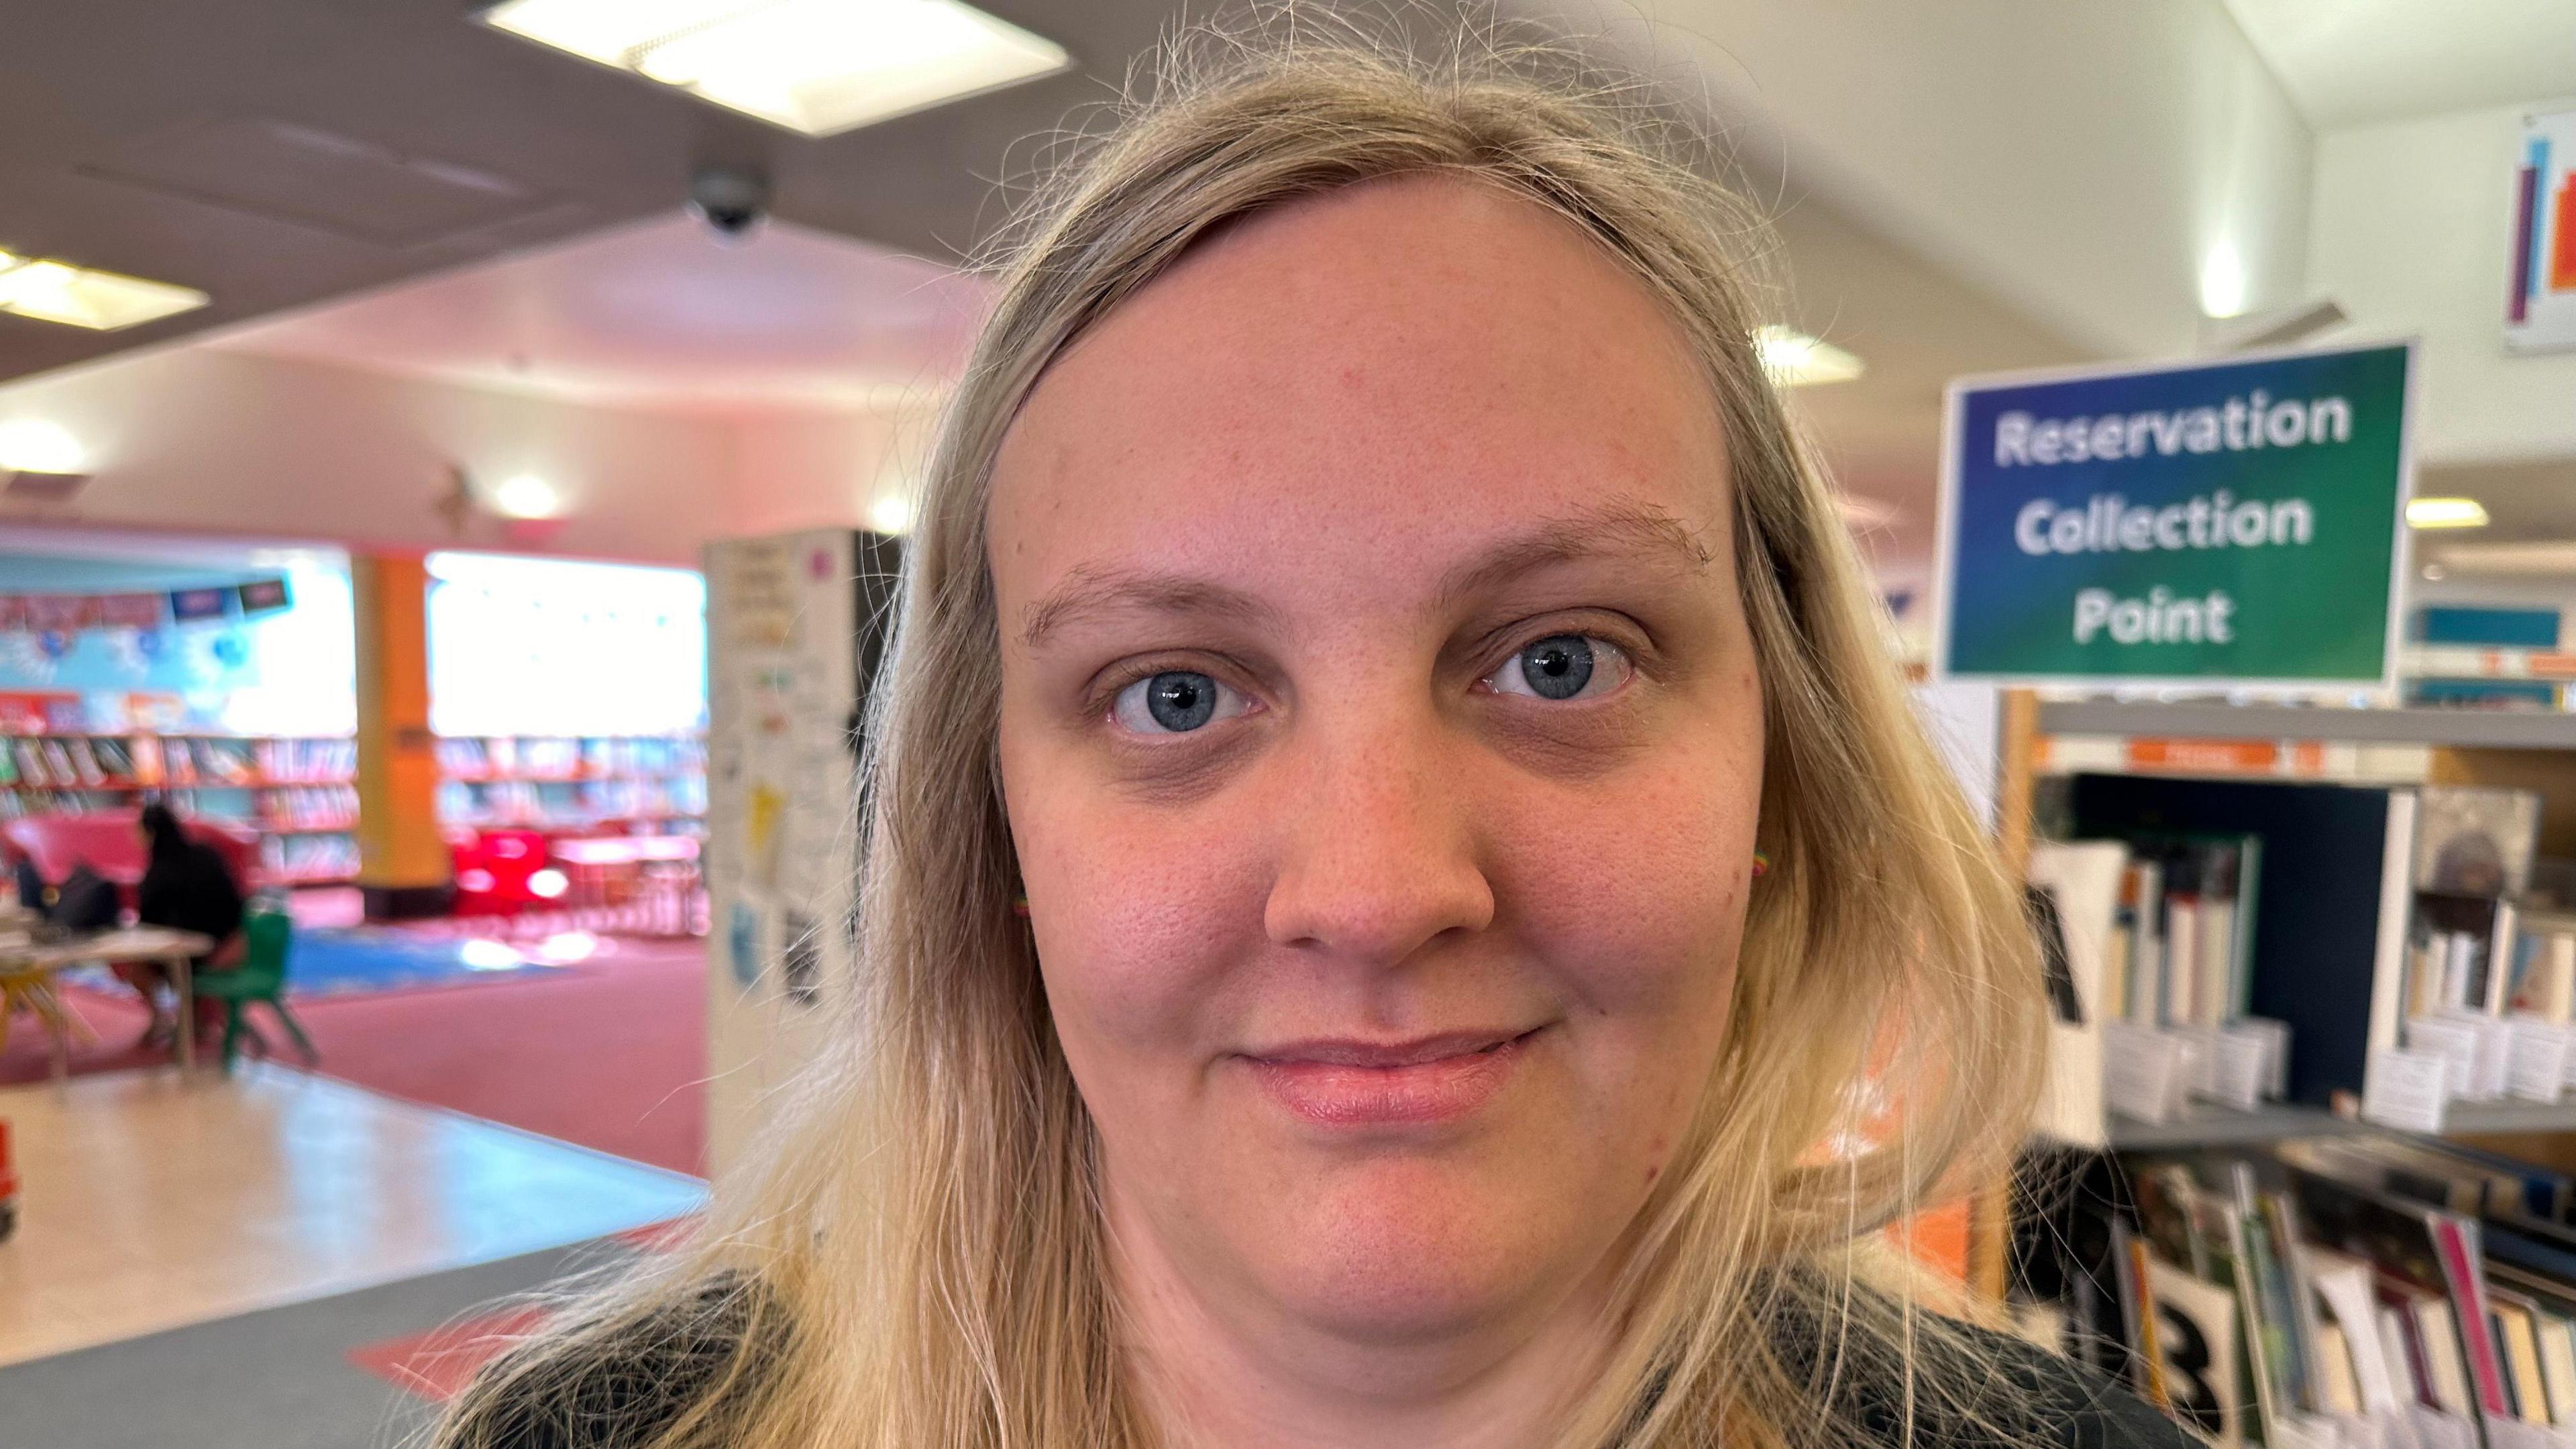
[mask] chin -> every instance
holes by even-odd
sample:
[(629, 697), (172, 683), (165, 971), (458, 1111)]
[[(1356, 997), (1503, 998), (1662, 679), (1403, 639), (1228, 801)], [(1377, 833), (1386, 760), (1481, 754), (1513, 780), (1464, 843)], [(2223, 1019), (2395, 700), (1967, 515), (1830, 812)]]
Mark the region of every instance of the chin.
[(1582, 1257), (1559, 1216), (1568, 1205), (1524, 1201), (1507, 1186), (1435, 1162), (1382, 1160), (1325, 1173), (1322, 1192), (1268, 1215), (1274, 1229), (1248, 1245), (1273, 1293), (1305, 1320), (1344, 1338), (1398, 1341), (1451, 1335), (1504, 1317), (1569, 1280), (1584, 1276)]

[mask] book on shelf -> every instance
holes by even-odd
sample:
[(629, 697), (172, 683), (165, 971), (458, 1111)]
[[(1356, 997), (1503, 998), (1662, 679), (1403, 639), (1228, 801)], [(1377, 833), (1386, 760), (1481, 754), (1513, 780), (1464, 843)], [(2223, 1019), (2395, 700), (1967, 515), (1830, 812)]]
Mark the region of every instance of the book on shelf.
[(2345, 1137), (2286, 1141), (2265, 1149), (2177, 1153), (2143, 1159), (2048, 1150), (2023, 1175), (2048, 1186), (2017, 1201), (2011, 1294), (2020, 1321), (2060, 1324), (2066, 1351), (2113, 1374), (2213, 1443), (2506, 1446), (2576, 1444), (2576, 1228), (2490, 1191), (2500, 1160), (2433, 1141)]
[[(2078, 773), (2067, 780), (2057, 828), (2070, 842), (2113, 843), (2128, 853), (2106, 932), (2102, 1052), (2129, 1087), (2113, 1100), (2176, 1106), (2174, 1094), (2149, 1090), (2178, 1075), (2184, 1092), (2244, 1107), (2269, 1096), (2322, 1109), (2365, 1094), (2372, 1051), (2400, 1046), (2413, 899), (2417, 796), (2413, 789), (2281, 780), (2217, 780)], [(2263, 1081), (2251, 1092), (2245, 1075), (2259, 1068)]]

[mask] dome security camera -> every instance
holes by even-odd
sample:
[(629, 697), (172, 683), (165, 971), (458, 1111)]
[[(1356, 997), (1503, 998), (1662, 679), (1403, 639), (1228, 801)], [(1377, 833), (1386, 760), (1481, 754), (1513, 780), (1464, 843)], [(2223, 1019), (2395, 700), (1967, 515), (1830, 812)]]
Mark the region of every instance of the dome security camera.
[(733, 243), (746, 239), (767, 217), (770, 195), (768, 178), (747, 169), (724, 165), (711, 165), (700, 168), (691, 178), (688, 193), (689, 209), (712, 228), (720, 240)]

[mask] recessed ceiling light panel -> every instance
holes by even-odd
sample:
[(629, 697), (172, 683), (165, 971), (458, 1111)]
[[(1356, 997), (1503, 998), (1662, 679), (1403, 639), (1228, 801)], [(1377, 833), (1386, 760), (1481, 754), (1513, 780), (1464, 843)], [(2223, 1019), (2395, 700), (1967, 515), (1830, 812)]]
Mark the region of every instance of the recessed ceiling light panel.
[(208, 295), (193, 289), (76, 266), (53, 260), (21, 257), (0, 251), (0, 310), (29, 318), (96, 330), (117, 330), (206, 306)]
[(2482, 527), (2489, 523), (2489, 515), (2477, 499), (2463, 497), (2421, 497), (2409, 501), (2406, 510), (2407, 523), (2415, 529), (2466, 528)]
[(1071, 62), (1061, 46), (954, 0), (508, 0), (482, 16), (493, 27), (608, 65), (614, 66), (816, 138), (1062, 70)]

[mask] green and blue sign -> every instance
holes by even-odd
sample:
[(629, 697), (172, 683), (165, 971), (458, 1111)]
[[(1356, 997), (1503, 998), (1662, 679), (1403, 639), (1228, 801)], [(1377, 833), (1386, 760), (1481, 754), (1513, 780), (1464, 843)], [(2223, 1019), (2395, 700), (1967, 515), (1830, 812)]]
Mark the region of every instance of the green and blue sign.
[(2247, 356), (2203, 364), (1959, 380), (1948, 392), (1933, 666), (1942, 675), (2028, 683), (2091, 681), (2186, 684), (2374, 685), (2392, 678), (2410, 476), (2409, 413), (2414, 348), (2404, 345)]

